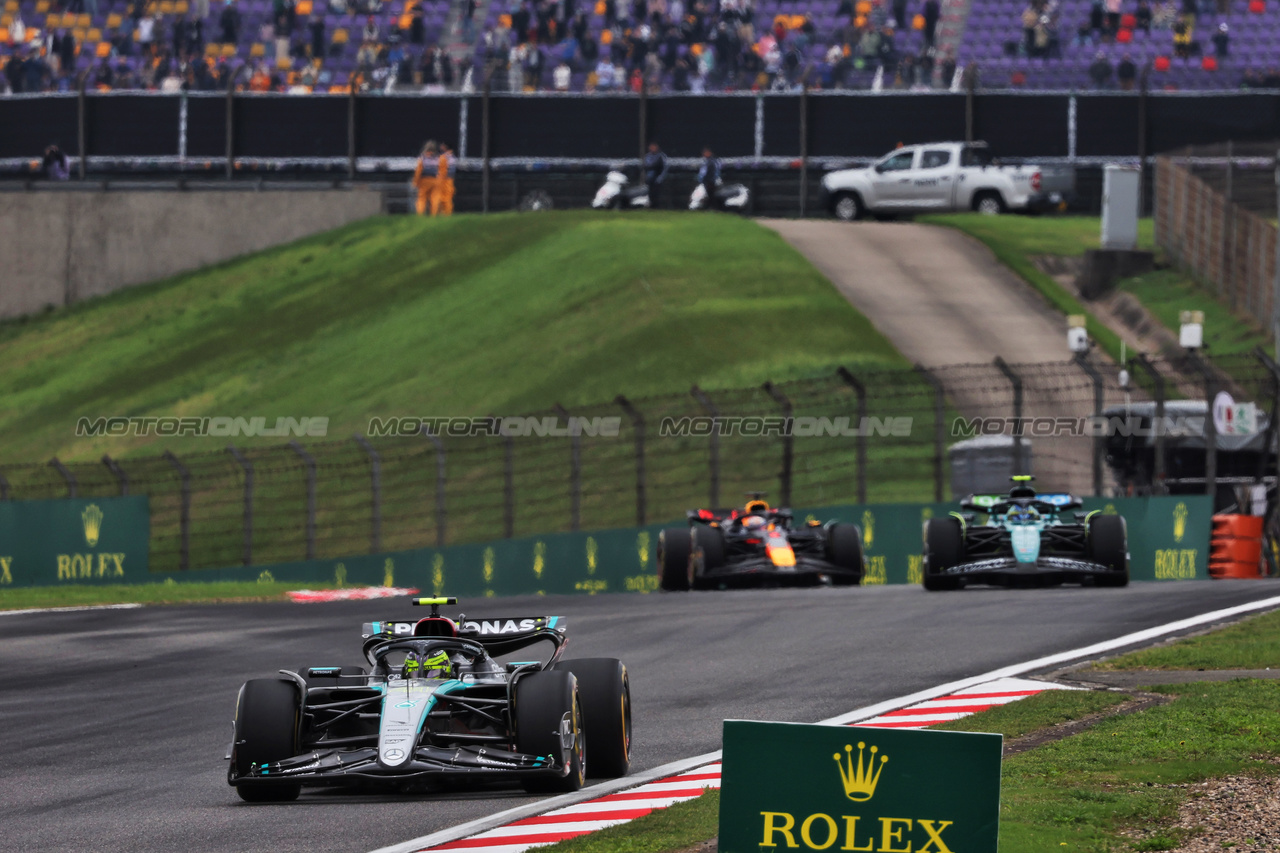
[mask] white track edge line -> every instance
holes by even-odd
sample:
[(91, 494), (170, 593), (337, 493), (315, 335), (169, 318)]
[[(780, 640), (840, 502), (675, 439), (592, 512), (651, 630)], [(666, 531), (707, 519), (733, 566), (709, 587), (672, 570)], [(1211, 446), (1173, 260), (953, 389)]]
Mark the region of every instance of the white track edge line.
[[(888, 711), (901, 708), (1000, 678), (1020, 675), (1057, 664), (1121, 648), (1172, 633), (1255, 611), (1280, 607), (1280, 596), (1277, 596), (1180, 620), (1129, 634), (1110, 640), (1012, 665), (871, 705), (815, 723), (819, 725), (848, 725), (876, 717)], [(722, 751), (717, 751), (669, 763), (636, 775), (601, 783), (582, 790), (503, 811), (405, 842), (376, 849), (369, 853), (414, 853), (424, 848), (462, 839), (511, 822), (591, 800), (696, 768), (721, 759)]]
[(55, 613), (97, 610), (126, 609), (136, 609), (145, 606), (139, 603), (121, 603), (119, 604), (72, 606), (45, 608), (36, 608), (13, 610), (0, 610), (0, 616), (7, 616), (40, 613)]

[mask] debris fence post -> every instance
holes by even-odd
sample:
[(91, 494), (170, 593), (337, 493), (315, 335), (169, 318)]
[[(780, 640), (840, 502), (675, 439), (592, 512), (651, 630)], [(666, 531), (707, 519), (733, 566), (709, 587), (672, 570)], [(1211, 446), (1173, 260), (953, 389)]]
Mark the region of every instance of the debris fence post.
[(1165, 483), (1165, 411), (1166, 390), (1164, 378), (1144, 354), (1138, 353), (1133, 361), (1143, 368), (1152, 381), (1155, 401), (1155, 413), (1153, 422), (1154, 440), (1154, 455), (1151, 486), (1153, 494), (1166, 494)]
[(317, 465), (313, 456), (305, 450), (301, 444), (295, 439), (288, 445), (302, 460), (306, 468), (306, 510), (305, 533), (305, 559), (309, 560), (314, 559), (315, 551), (316, 490)]
[(244, 477), (243, 518), (243, 543), (242, 564), (248, 566), (252, 564), (253, 544), (253, 510), (254, 468), (252, 462), (237, 448), (230, 443), (226, 448), (242, 469)]
[(709, 454), (710, 484), (710, 507), (719, 507), (720, 487), (719, 425), (718, 421), (720, 414), (717, 408), (708, 396), (695, 384), (691, 389), (691, 394), (713, 420), (710, 436)]
[(857, 433), (855, 439), (855, 450), (857, 471), (856, 476), (856, 501), (861, 504), (866, 503), (867, 495), (867, 435), (863, 427), (867, 418), (867, 393), (864, 384), (847, 369), (842, 366), (837, 369), (838, 377), (853, 389), (856, 399), (856, 417)]
[(1000, 356), (996, 356), (993, 363), (1011, 383), (1013, 390), (1013, 414), (1015, 419), (1014, 464), (1015, 470), (1020, 474), (1031, 474), (1026, 459), (1025, 447), (1022, 434), (1023, 398), (1023, 380)]
[(369, 457), (370, 465), (371, 489), (371, 514), (370, 553), (377, 553), (382, 550), (381, 545), (381, 457), (363, 435), (356, 433), (353, 438)]
[(792, 500), (792, 489), (794, 438), (792, 431), (793, 413), (793, 406), (789, 398), (778, 389), (771, 381), (767, 381), (762, 387), (770, 397), (781, 406), (784, 418), (782, 467), (780, 477), (780, 505), (784, 507), (790, 507)]
[(67, 485), (67, 497), (75, 499), (78, 495), (78, 481), (72, 472), (55, 456), (48, 462), (49, 466), (55, 468), (65, 481)]
[(503, 437), (504, 459), (503, 463), (504, 521), (504, 537), (509, 539), (514, 537), (515, 514), (514, 465), (514, 437), (508, 433), (504, 432)]
[(127, 474), (117, 461), (113, 459), (108, 455), (104, 454), (101, 459), (103, 463), (118, 481), (121, 496), (127, 496), (129, 493), (129, 478)]
[(934, 429), (934, 449), (933, 458), (934, 480), (934, 502), (943, 502), (944, 486), (945, 423), (945, 393), (942, 383), (924, 366), (917, 363), (915, 369), (933, 389)]
[[(1090, 378), (1093, 384), (1094, 394), (1094, 415), (1101, 419), (1105, 403), (1103, 378), (1099, 371), (1089, 361), (1086, 353), (1077, 353), (1074, 359), (1076, 363)], [(1102, 496), (1104, 491), (1103, 474), (1104, 436), (1099, 433), (1094, 435), (1092, 443), (1092, 468), (1093, 490), (1095, 496)]]
[(170, 451), (166, 450), (162, 455), (174, 468), (179, 475), (180, 483), (180, 504), (179, 521), (180, 535), (179, 570), (185, 570), (189, 568), (190, 562), (190, 518), (191, 496), (191, 477), (189, 469)]
[(642, 414), (622, 395), (618, 395), (614, 400), (631, 419), (635, 437), (634, 442), (636, 486), (636, 520), (637, 526), (644, 526), (646, 522), (646, 481), (645, 458), (645, 435), (646, 423)]
[(427, 430), (424, 424), (423, 432), (432, 443), (436, 452), (436, 473), (435, 484), (436, 548), (444, 548), (447, 538), (446, 479), (446, 452), (441, 438)]
[(570, 530), (575, 532), (580, 529), (581, 517), (581, 432), (580, 428), (575, 429), (572, 416), (563, 406), (558, 403), (554, 407), (554, 411), (565, 420), (566, 426), (569, 430), (570, 448)]

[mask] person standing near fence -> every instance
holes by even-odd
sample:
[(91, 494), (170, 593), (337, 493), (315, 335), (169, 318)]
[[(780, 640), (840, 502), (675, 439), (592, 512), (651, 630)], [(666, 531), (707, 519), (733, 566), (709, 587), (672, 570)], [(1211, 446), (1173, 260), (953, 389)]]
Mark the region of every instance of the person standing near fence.
[(668, 158), (661, 150), (657, 142), (649, 142), (648, 151), (644, 159), (644, 178), (647, 186), (651, 209), (660, 209), (665, 207), (665, 182), (668, 170)]
[(431, 198), (431, 211), (433, 216), (451, 216), (453, 212), (453, 200), (455, 191), (454, 178), (456, 170), (456, 160), (448, 144), (441, 143), (439, 147), (440, 152), (437, 165), (435, 188)]
[(437, 147), (435, 141), (428, 141), (424, 146), (416, 165), (413, 180), (413, 184), (417, 191), (416, 211), (419, 216), (426, 214), (429, 200), (431, 200), (432, 211), (434, 216), (434, 197), (437, 180)]

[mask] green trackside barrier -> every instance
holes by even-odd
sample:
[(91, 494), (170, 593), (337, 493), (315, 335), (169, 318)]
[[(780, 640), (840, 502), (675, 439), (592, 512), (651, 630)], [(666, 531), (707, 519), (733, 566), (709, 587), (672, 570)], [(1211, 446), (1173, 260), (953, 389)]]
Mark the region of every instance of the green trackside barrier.
[(0, 588), (55, 585), (62, 583), (143, 583), (149, 581), (148, 562), (150, 531), (149, 503), (146, 495), (106, 498), (0, 502)]
[[(425, 592), (473, 596), (655, 591), (658, 584), (653, 550), (660, 530), (683, 522), (643, 527), (544, 535), (483, 543), (267, 565), (161, 573), (147, 571), (148, 519), (146, 497), (0, 503), (0, 586), (36, 586), (70, 582), (249, 581), (259, 579), (301, 584), (331, 582), (347, 585), (413, 586)], [(1085, 509), (1120, 513), (1127, 519), (1134, 580), (1206, 579), (1212, 506), (1207, 495), (1147, 498), (1085, 499)], [(860, 525), (867, 562), (866, 585), (921, 583), (922, 522), (957, 509), (957, 503), (906, 503), (828, 506), (796, 509), (796, 520), (837, 520)], [(90, 522), (97, 516), (101, 512), (93, 546), (88, 543)]]

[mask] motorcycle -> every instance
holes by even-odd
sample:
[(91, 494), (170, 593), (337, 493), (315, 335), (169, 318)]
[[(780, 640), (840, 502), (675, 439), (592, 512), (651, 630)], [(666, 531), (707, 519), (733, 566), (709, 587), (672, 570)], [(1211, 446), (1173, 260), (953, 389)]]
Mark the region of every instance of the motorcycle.
[[(711, 199), (710, 208), (717, 210), (742, 213), (747, 211), (750, 198), (750, 193), (746, 185), (739, 183), (725, 184), (717, 181), (716, 189)], [(704, 185), (700, 183), (695, 188), (690, 198), (689, 210), (702, 210), (708, 207), (707, 191)]]
[(642, 183), (632, 185), (628, 178), (623, 172), (615, 170), (607, 174), (605, 183), (597, 192), (592, 202), (593, 209), (648, 209), (650, 205), (648, 187)]

